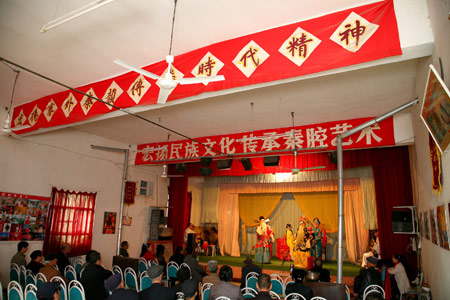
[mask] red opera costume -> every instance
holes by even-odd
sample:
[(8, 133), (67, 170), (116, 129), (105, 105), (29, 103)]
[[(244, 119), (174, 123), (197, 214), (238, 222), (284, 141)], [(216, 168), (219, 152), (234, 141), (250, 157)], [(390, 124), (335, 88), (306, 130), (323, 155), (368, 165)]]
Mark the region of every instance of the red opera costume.
[(255, 262), (260, 263), (270, 263), (272, 252), (271, 245), (272, 247), (273, 237), (274, 237), (272, 228), (268, 225), (263, 217), (260, 217), (259, 223), (261, 224), (256, 228), (257, 237), (257, 241), (255, 247)]

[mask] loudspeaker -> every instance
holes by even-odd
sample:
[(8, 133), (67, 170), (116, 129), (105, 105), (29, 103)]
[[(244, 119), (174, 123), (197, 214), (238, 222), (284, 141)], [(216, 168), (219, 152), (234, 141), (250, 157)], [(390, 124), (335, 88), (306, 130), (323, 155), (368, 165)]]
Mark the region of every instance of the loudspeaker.
[(200, 161), (202, 165), (202, 166), (207, 167), (212, 163), (212, 158), (210, 157), (202, 157), (200, 160)]
[(191, 249), (195, 249), (196, 247), (195, 238), (195, 234), (193, 233), (191, 233), (187, 235), (187, 242), (186, 249), (191, 248)]
[(233, 159), (229, 159), (225, 160), (221, 160), (217, 161), (217, 169), (230, 169), (232, 165), (233, 161)]
[(248, 171), (252, 169), (252, 164), (249, 158), (245, 158), (240, 160), (245, 170)]
[(213, 169), (212, 169), (208, 167), (203, 167), (199, 169), (201, 175), (205, 176), (209, 176), (213, 173)]
[(185, 172), (187, 168), (185, 164), (183, 163), (177, 163), (176, 166), (176, 171), (179, 173), (183, 174)]
[(337, 164), (337, 152), (335, 151), (331, 152), (328, 153), (328, 154), (330, 162), (333, 164)]
[(408, 233), (413, 232), (413, 226), (412, 213), (408, 211), (392, 211), (392, 231), (395, 232), (403, 232)]
[(264, 158), (263, 162), (264, 166), (278, 166), (279, 164), (280, 157), (278, 156), (270, 156), (268, 157), (264, 157)]

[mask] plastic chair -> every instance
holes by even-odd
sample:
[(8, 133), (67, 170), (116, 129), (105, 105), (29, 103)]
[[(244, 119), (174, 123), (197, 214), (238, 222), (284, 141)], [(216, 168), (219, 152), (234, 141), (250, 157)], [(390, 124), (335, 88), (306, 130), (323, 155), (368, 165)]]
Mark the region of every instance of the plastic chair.
[(25, 288), (24, 296), (25, 300), (37, 300), (36, 292), (37, 290), (36, 286), (33, 284), (27, 284)]
[(177, 292), (176, 295), (176, 299), (179, 300), (184, 300), (185, 298), (185, 296), (183, 292)]
[(285, 300), (306, 300), (306, 298), (300, 294), (296, 293), (291, 293), (286, 296)]
[(20, 282), (20, 269), (18, 265), (13, 263), (10, 267), (10, 281), (13, 281)]
[(231, 299), (225, 296), (221, 296), (219, 297), (218, 297), (214, 300), (231, 300)]
[(269, 293), (273, 300), (274, 299), (281, 299), (280, 295), (275, 292), (271, 291)]
[(243, 295), (244, 299), (253, 298), (258, 294), (257, 290), (250, 287), (245, 287), (241, 289), (241, 291)]
[(20, 283), (23, 288), (26, 286), (26, 275), (27, 271), (25, 267), (26, 266), (21, 265), (19, 268), (20, 268), (19, 279), (20, 279)]
[(47, 282), (47, 279), (44, 274), (39, 272), (36, 276), (36, 287), (39, 288), (39, 286), (43, 283)]
[(255, 272), (249, 272), (246, 276), (246, 287), (249, 287), (255, 290), (257, 290), (256, 284), (258, 280), (259, 276), (259, 274)]
[(69, 282), (73, 280), (76, 280), (77, 278), (76, 272), (74, 267), (70, 265), (67, 265), (65, 268), (64, 273), (64, 277), (69, 280)]
[(345, 284), (346, 292), (345, 290), (346, 300), (351, 300), (351, 294), (348, 286), (346, 285)]
[(318, 296), (314, 297), (309, 300), (326, 300), (328, 299)]
[(191, 269), (188, 264), (184, 263), (183, 263), (178, 267), (182, 268), (180, 267), (185, 267), (189, 269), (190, 273), (190, 279), (192, 279), (192, 273)]
[(277, 274), (272, 274), (270, 275), (271, 279), (272, 287), (271, 286), (271, 291), (279, 295), (284, 295), (284, 283), (282, 278)]
[(365, 288), (363, 295), (363, 300), (365, 300), (367, 296), (368, 295), (372, 293), (378, 293), (382, 294), (382, 297), (385, 298), (385, 294), (384, 290), (381, 286), (377, 285), (373, 284), (375, 285), (370, 285)]
[(8, 285), (7, 292), (7, 299), (10, 300), (23, 300), (23, 293), (22, 288), (19, 282), (15, 281), (11, 281)]
[(27, 270), (25, 284), (26, 286), (30, 284), (36, 285), (36, 277), (32, 271), (31, 270)]
[(79, 281), (75, 280), (74, 280), (69, 283), (68, 288), (69, 299), (72, 300), (85, 300), (85, 294), (84, 289), (82, 285)]
[(207, 300), (209, 299), (210, 289), (213, 284), (211, 283), (204, 283), (201, 287), (201, 295), (202, 295), (201, 299), (203, 300)]
[(144, 271), (144, 272), (140, 274), (140, 289), (141, 291), (146, 289), (152, 286), (152, 281), (147, 274), (147, 271)]
[(51, 278), (50, 282), (58, 282), (60, 285), (61, 292), (60, 295), (60, 300), (68, 300), (67, 286), (65, 280), (61, 277), (57, 276), (53, 276), (55, 277)]
[(81, 273), (83, 269), (83, 261), (80, 259), (76, 259), (74, 263), (74, 268), (76, 272), (78, 278), (81, 278)]
[(177, 277), (177, 272), (179, 268), (178, 264), (177, 263), (173, 261), (169, 261), (167, 265), (166, 270), (167, 275), (169, 284), (170, 284), (170, 279), (176, 279)]
[(155, 260), (152, 260), (148, 261), (148, 267), (150, 267), (154, 265), (158, 265), (158, 262)]
[(139, 291), (136, 274), (134, 270), (132, 268), (128, 267), (125, 270), (124, 274), (125, 278), (125, 284), (126, 288), (131, 289), (137, 291)]
[(146, 259), (142, 257), (139, 258), (138, 268), (138, 272), (141, 273), (145, 271), (147, 271), (147, 269), (149, 265)]
[(119, 266), (115, 265), (112, 268), (113, 275), (114, 274), (120, 274), (122, 279), (122, 282), (124, 278), (122, 270)]

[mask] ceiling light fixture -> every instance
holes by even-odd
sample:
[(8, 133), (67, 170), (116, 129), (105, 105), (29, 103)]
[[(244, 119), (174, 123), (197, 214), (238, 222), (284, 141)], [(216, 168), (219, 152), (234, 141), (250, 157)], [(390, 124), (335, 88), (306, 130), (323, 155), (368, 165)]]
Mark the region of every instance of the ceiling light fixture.
[(98, 0), (93, 2), (92, 2), (80, 8), (68, 13), (49, 22), (42, 26), (40, 30), (41, 33), (45, 33), (46, 31), (73, 19), (89, 12), (115, 0)]

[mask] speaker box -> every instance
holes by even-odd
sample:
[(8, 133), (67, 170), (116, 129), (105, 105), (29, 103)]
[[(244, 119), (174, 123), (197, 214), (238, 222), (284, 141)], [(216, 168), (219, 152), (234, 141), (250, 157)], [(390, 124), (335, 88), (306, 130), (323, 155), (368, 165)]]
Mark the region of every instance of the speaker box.
[(189, 233), (191, 234), (188, 234), (187, 238), (187, 242), (186, 249), (191, 248), (191, 249), (195, 249), (196, 248), (195, 235), (194, 233)]
[(245, 170), (248, 171), (252, 169), (252, 164), (249, 158), (245, 158), (240, 160)]
[(200, 160), (200, 161), (202, 165), (202, 166), (207, 167), (212, 163), (212, 158), (210, 157), (202, 157)]
[(337, 164), (337, 152), (333, 151), (335, 152), (330, 152), (328, 153), (329, 159), (332, 164)]
[(229, 159), (225, 160), (219, 160), (217, 163), (217, 169), (230, 169), (232, 165), (233, 161), (232, 159)]
[(403, 232), (408, 233), (413, 232), (413, 226), (412, 213), (409, 211), (392, 211), (392, 231), (395, 232)]
[(213, 169), (212, 169), (208, 167), (203, 167), (199, 169), (201, 175), (205, 176), (209, 176), (213, 173)]
[(179, 163), (177, 164), (176, 165), (176, 170), (178, 173), (183, 174), (186, 170), (187, 168), (185, 164), (183, 163)]
[(279, 164), (280, 157), (278, 156), (270, 156), (268, 157), (264, 157), (264, 158), (263, 162), (264, 166), (278, 166)]

